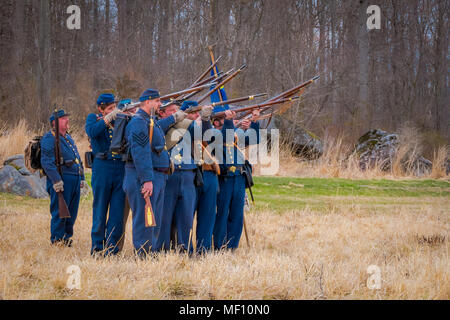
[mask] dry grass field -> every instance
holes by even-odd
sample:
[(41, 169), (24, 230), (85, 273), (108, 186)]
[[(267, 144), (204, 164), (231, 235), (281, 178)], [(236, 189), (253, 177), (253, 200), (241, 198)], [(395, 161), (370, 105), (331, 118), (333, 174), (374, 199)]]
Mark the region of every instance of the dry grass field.
[[(131, 241), (131, 226), (128, 220), (124, 250), (119, 256), (97, 259), (90, 257), (90, 231), (92, 224), (92, 195), (82, 199), (75, 229), (74, 246), (70, 248), (50, 246), (50, 227), (49, 201), (35, 199), (0, 193), (0, 299), (450, 299), (449, 237), (450, 233), (450, 183), (441, 170), (433, 173), (435, 178), (414, 179), (410, 176), (376, 171), (363, 172), (340, 165), (339, 156), (330, 152), (329, 156), (314, 165), (299, 164), (294, 166), (291, 158), (288, 168), (284, 168), (280, 177), (256, 177), (254, 192), (256, 204), (245, 212), (250, 246), (242, 236), (239, 249), (234, 252), (220, 252), (194, 257), (172, 252), (140, 260), (134, 257)], [(15, 132), (0, 137), (0, 158), (21, 152), (30, 134), (16, 128), (18, 137), (11, 137)], [(67, 285), (70, 275), (66, 272), (73, 264), (80, 268), (80, 289), (69, 289)], [(381, 282), (379, 289), (368, 288), (368, 280), (374, 275), (367, 272), (370, 265), (379, 266)], [(88, 146), (80, 136), (81, 151)], [(293, 175), (303, 178), (285, 177)]]
[[(257, 178), (255, 192), (257, 204), (246, 213), (250, 244), (242, 236), (240, 248), (235, 252), (220, 252), (193, 258), (174, 252), (163, 254), (143, 260), (136, 260), (132, 251), (130, 222), (128, 226), (124, 251), (119, 256), (96, 260), (90, 256), (91, 198), (83, 198), (75, 228), (73, 248), (52, 247), (49, 242), (49, 223), (48, 202), (0, 193), (0, 230), (2, 237), (0, 244), (0, 295), (2, 299), (450, 299), (449, 269), (450, 183), (443, 181), (409, 181), (411, 185), (405, 187), (401, 182), (384, 181), (385, 187), (370, 185), (352, 195), (346, 183), (357, 184), (359, 180), (329, 179)], [(66, 287), (69, 276), (66, 268), (76, 264), (81, 270), (81, 288), (71, 290)], [(371, 265), (380, 267), (381, 289), (368, 289), (367, 282), (371, 276), (366, 269)], [(377, 196), (372, 193), (378, 188), (386, 188), (395, 194)], [(329, 186), (328, 195), (319, 190)], [(341, 191), (336, 195), (336, 183)]]

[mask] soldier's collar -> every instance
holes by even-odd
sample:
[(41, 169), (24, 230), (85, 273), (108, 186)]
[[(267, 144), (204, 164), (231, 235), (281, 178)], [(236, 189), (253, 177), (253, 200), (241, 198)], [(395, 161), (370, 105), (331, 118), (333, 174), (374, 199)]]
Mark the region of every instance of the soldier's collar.
[(150, 115), (148, 113), (141, 109), (139, 109), (136, 113), (136, 114), (141, 116), (147, 119), (151, 118), (150, 117)]
[[(71, 136), (69, 135), (69, 131), (68, 129), (64, 135), (60, 133), (59, 135), (63, 137)], [(53, 136), (55, 136), (55, 131), (56, 130), (52, 129), (50, 131)]]

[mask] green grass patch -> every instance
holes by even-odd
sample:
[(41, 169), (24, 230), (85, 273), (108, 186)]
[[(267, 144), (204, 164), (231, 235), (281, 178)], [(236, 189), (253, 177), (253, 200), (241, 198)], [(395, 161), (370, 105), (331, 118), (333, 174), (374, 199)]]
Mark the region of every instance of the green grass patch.
[[(301, 209), (308, 207), (314, 210), (328, 212), (335, 207), (340, 206), (352, 207), (357, 206), (366, 208), (370, 211), (377, 210), (391, 210), (395, 208), (408, 206), (412, 210), (419, 210), (424, 205), (431, 205), (438, 201), (443, 204), (445, 210), (450, 209), (446, 207), (450, 201), (450, 182), (439, 180), (356, 180), (337, 178), (332, 179), (322, 178), (259, 177), (254, 177), (255, 185), (252, 189), (255, 199), (255, 210), (269, 210), (280, 213), (291, 210)], [(16, 207), (48, 207), (48, 199), (34, 199), (27, 197), (3, 193), (0, 193), (0, 205), (11, 208)], [(89, 196), (82, 198), (81, 205), (90, 206), (93, 199), (92, 192)], [(90, 184), (91, 174), (86, 172), (86, 181)]]
[(356, 180), (337, 178), (332, 179), (322, 178), (300, 178), (278, 177), (254, 177), (255, 185), (252, 189), (255, 199), (257, 209), (267, 209), (279, 212), (303, 208), (309, 205), (312, 209), (323, 210), (336, 204), (351, 205), (359, 204), (364, 206), (407, 205), (417, 199), (431, 197), (437, 197), (450, 199), (450, 183), (446, 181), (430, 180)]

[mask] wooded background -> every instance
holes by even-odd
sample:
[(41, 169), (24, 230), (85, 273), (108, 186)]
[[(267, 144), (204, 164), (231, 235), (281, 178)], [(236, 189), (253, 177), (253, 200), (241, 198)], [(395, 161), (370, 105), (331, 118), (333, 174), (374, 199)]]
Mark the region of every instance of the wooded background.
[[(214, 44), (215, 57), (224, 56), (218, 66), (223, 72), (246, 63), (248, 68), (226, 86), (229, 97), (264, 92), (274, 95), (319, 74), (321, 79), (311, 86), (303, 102), (282, 116), (319, 135), (344, 133), (349, 138), (356, 139), (366, 131), (376, 128), (394, 131), (408, 123), (426, 134), (430, 144), (448, 143), (450, 134), (450, 116), (448, 100), (449, 80), (448, 16), (450, 0), (350, 0), (258, 0), (254, 1), (238, 0), (114, 0), (0, 0), (0, 7), (0, 109), (2, 121), (10, 125), (25, 117), (34, 128), (46, 125), (53, 103), (61, 104), (72, 113), (72, 121), (81, 126), (89, 112), (95, 111), (95, 102), (99, 93), (108, 90), (123, 98), (137, 98), (146, 87), (158, 88), (162, 94), (185, 89), (209, 66), (208, 45)], [(367, 30), (367, 6), (376, 4), (381, 8), (381, 30)], [(69, 30), (66, 25), (69, 15), (65, 10), (73, 3), (81, 8), (81, 30)]]

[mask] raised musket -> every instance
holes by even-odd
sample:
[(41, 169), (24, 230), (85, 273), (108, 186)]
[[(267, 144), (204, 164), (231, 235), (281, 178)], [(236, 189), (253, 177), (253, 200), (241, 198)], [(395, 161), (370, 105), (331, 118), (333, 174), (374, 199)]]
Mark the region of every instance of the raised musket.
[(230, 75), (217, 84), (214, 88), (207, 93), (202, 96), (198, 101), (199, 103), (203, 101), (213, 93), (218, 90), (227, 83), (240, 73), (242, 70), (246, 68), (246, 64), (244, 64), (235, 71)]
[(309, 85), (315, 81), (316, 80), (320, 78), (320, 77), (321, 76), (317, 75), (315, 76), (309, 80), (284, 92), (268, 100), (268, 101), (272, 101), (291, 96), (297, 92), (301, 89)]
[[(224, 101), (216, 102), (209, 104), (214, 107), (221, 105), (236, 103), (255, 99), (256, 98), (267, 95), (267, 93), (262, 93), (258, 94), (242, 97), (228, 100)], [(195, 107), (188, 108), (190, 109), (185, 110), (185, 112), (190, 113), (199, 111), (205, 106), (203, 105)]]
[(221, 56), (212, 64), (211, 64), (203, 74), (197, 78), (191, 86), (191, 87), (199, 83), (212, 69), (213, 68), (215, 67), (219, 60), (221, 60), (222, 57)]
[[(263, 102), (263, 103), (247, 106), (239, 108), (236, 108), (229, 111), (240, 112), (244, 112), (249, 111), (250, 113), (254, 110), (263, 108), (277, 104), (294, 101), (300, 98), (301, 97), (297, 96), (295, 97), (285, 98), (274, 101)], [(223, 112), (219, 112), (212, 115), (211, 118), (219, 118), (225, 116), (225, 111), (221, 111)]]
[[(320, 75), (315, 76), (309, 80), (294, 87), (281, 93), (278, 95), (267, 100), (266, 102), (275, 101), (285, 98), (289, 97), (297, 93), (298, 93), (298, 91), (314, 82), (315, 80), (319, 79)], [(251, 112), (244, 112), (246, 113), (240, 115), (237, 119), (243, 119), (249, 116)], [(263, 112), (271, 108), (270, 106), (266, 107), (260, 111)]]
[(222, 76), (223, 72), (220, 72), (217, 77), (214, 75), (211, 76), (202, 80), (197, 83), (190, 86), (189, 88), (194, 87), (196, 87), (212, 81), (217, 81), (217, 79), (221, 74)]
[(125, 104), (125, 107), (120, 111), (123, 113), (127, 112), (139, 106), (141, 103), (140, 101), (134, 102), (133, 101), (127, 104)]
[(180, 96), (186, 94), (203, 90), (210, 87), (210, 86), (216, 84), (214, 83), (209, 83), (200, 86), (189, 88), (176, 92), (171, 93), (160, 97), (161, 100), (170, 99), (172, 99)]
[[(219, 77), (215, 78), (213, 77), (215, 76), (209, 77), (211, 78), (215, 81), (209, 83), (214, 83), (214, 82), (218, 83), (219, 82), (224, 78), (230, 74), (235, 69), (232, 69), (225, 73), (222, 73)], [(199, 93), (201, 91), (195, 91), (197, 92), (193, 92), (181, 97), (176, 98), (178, 99), (176, 100), (181, 101), (187, 100)]]
[(152, 207), (149, 196), (144, 199), (145, 201), (145, 205), (144, 209), (145, 213), (144, 212), (145, 222), (145, 227), (152, 227), (156, 226), (156, 223)]

